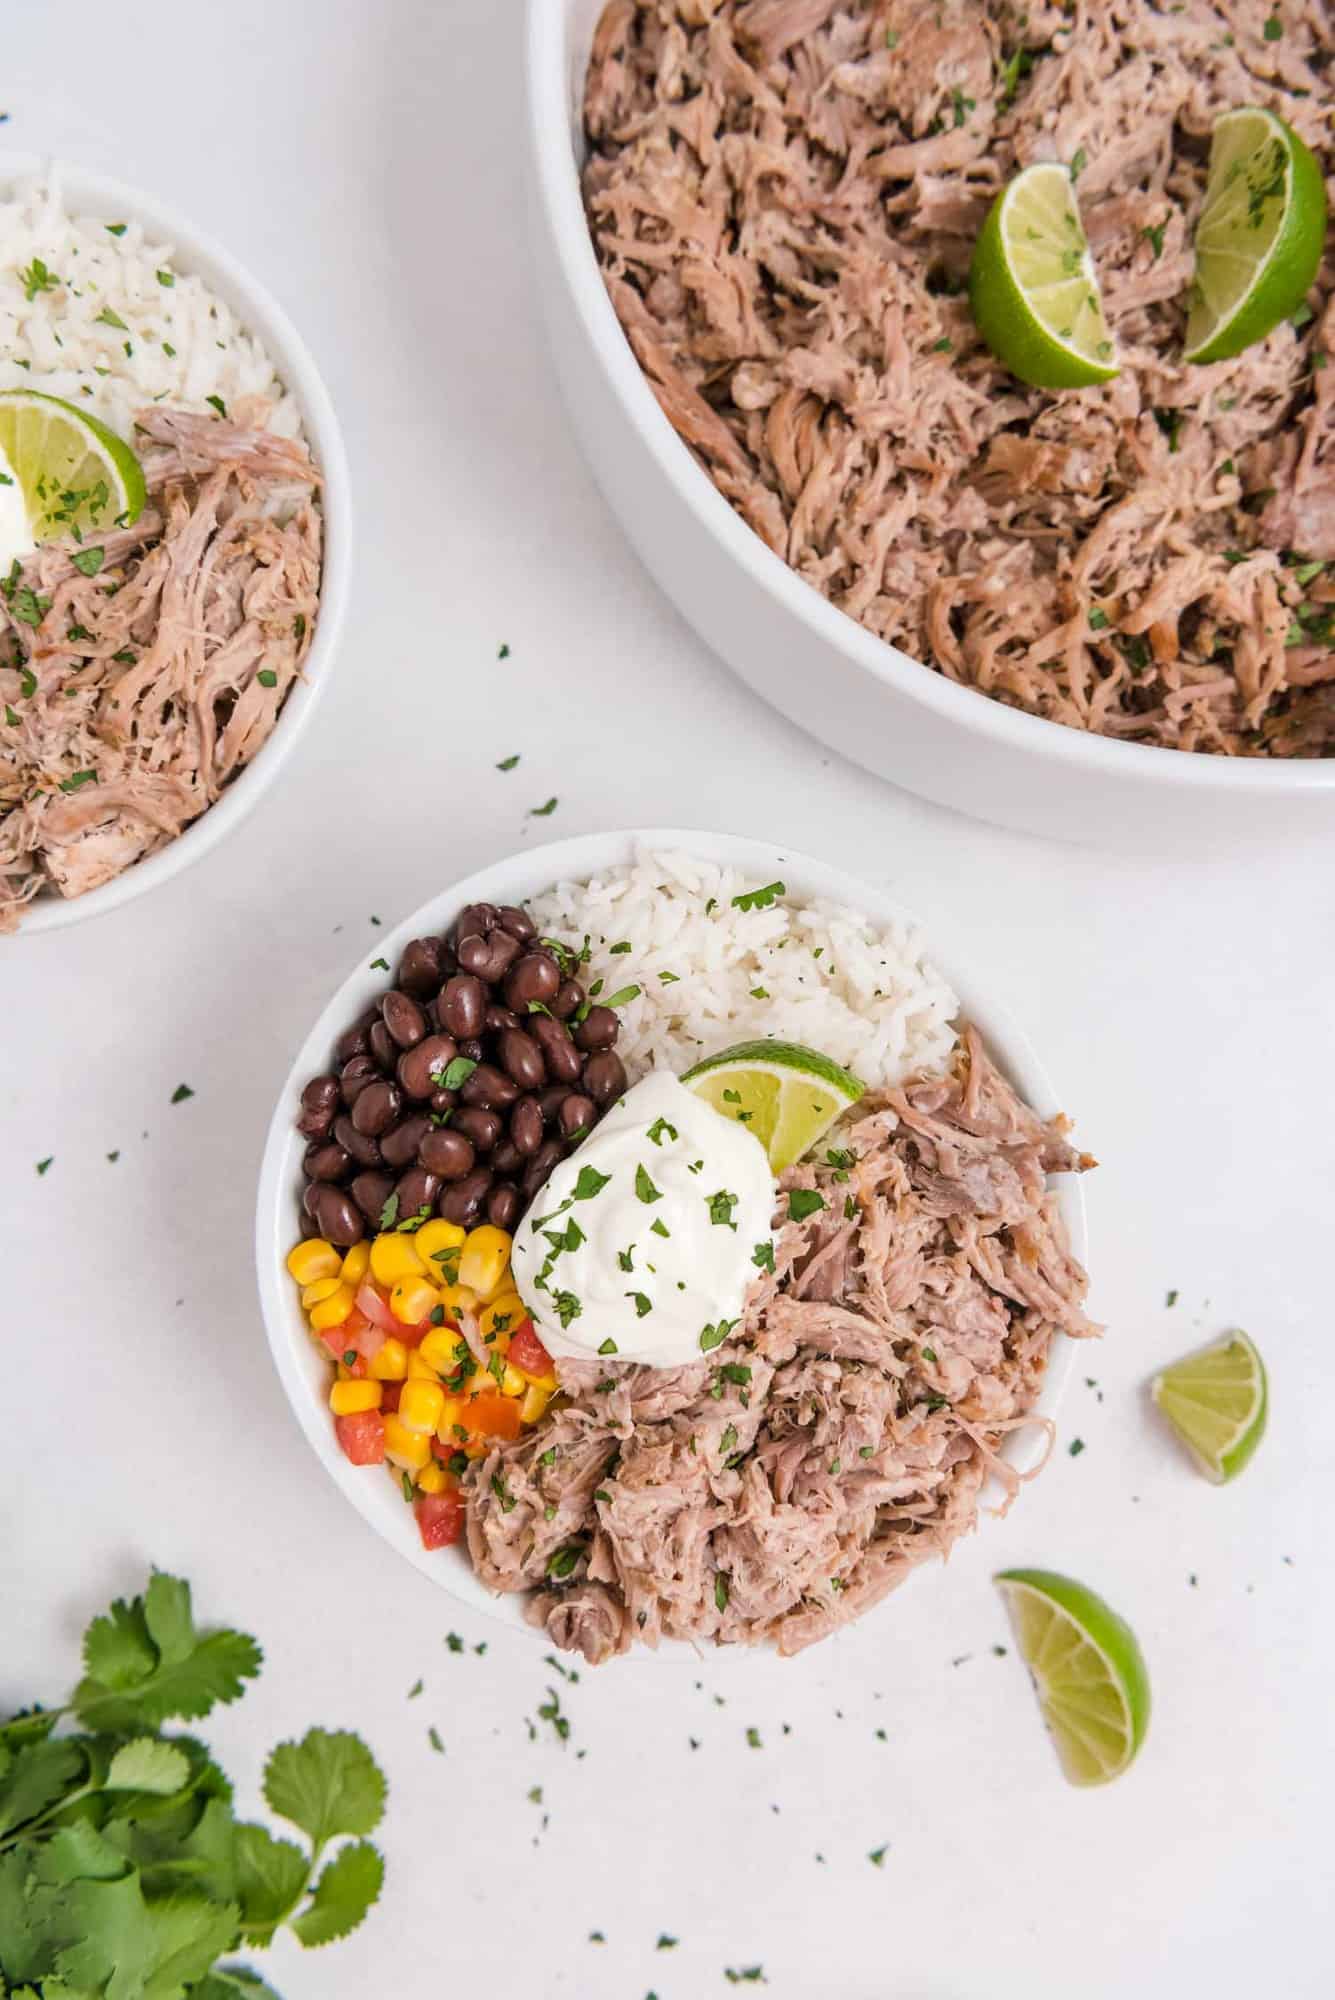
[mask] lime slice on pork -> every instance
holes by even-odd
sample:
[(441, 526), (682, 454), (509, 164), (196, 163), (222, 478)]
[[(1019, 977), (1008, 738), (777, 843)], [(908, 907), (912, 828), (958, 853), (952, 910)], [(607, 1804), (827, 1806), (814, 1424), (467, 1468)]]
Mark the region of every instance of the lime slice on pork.
[(1151, 1397), (1207, 1478), (1220, 1485), (1234, 1479), (1251, 1459), (1265, 1432), (1268, 1403), (1267, 1375), (1260, 1354), (1246, 1334), (1236, 1331), (1173, 1364), (1153, 1379)]
[(863, 1095), (865, 1087), (858, 1078), (816, 1050), (775, 1039), (741, 1043), (691, 1068), (681, 1081), (723, 1115), (746, 1125), (766, 1149), (770, 1167), (777, 1174), (803, 1157), (838, 1118)]
[(1320, 166), (1299, 136), (1276, 114), (1252, 106), (1224, 113), (1213, 125), (1206, 199), (1195, 232), (1195, 265), (1184, 359), (1203, 364), (1238, 355), (1297, 309), (1316, 276), (1323, 250), (1326, 222), (1326, 197)]
[(1079, 1787), (1105, 1783), (1129, 1768), (1145, 1736), (1150, 1713), (1150, 1686), (1145, 1662), (1132, 1629), (1098, 1596), (1082, 1584), (1052, 1571), (1014, 1568), (994, 1577), (1004, 1599), (1019, 1651), (1032, 1676), (1042, 1711), (1067, 1779)]
[(1018, 378), (1040, 388), (1063, 389), (1102, 383), (1118, 373), (1113, 344), (1104, 315), (1097, 276), (1077, 206), (1070, 170), (1057, 162), (1045, 162), (1025, 168), (998, 194), (977, 238), (969, 276), (970, 301), (977, 326), (996, 358)]
[(142, 511), (147, 494), (143, 472), (132, 449), (100, 420), (62, 400), (28, 388), (0, 391), (0, 448), (22, 492), (34, 541), (42, 542), (70, 535), (82, 540), (133, 522)]

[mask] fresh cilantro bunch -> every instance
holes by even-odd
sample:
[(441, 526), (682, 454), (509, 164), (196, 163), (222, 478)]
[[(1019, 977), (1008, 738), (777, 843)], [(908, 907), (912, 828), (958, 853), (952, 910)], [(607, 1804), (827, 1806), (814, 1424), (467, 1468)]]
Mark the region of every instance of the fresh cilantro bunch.
[[(171, 1718), (195, 1719), (242, 1694), (263, 1658), (255, 1640), (237, 1631), (196, 1629), (188, 1583), (155, 1571), (143, 1596), (115, 1603), (89, 1626), (83, 1641), (84, 1675), (64, 1709), (27, 1711), (0, 1725), (0, 1996), (15, 2000), (277, 2000), (271, 1988), (247, 1966), (217, 1962), (238, 1947), (267, 1945), (285, 1923), (307, 1947), (325, 1944), (356, 1929), (380, 1893), (384, 1861), (368, 1839), (384, 1813), (385, 1780), (369, 1751), (355, 1734), (312, 1729), (298, 1742), (280, 1744), (267, 1759), (262, 1790), (270, 1808), (306, 1836), (302, 1845), (233, 1816), (231, 1785), (204, 1745), (191, 1736), (158, 1733)], [(66, 1717), (82, 1725), (80, 1733), (55, 1733)]]

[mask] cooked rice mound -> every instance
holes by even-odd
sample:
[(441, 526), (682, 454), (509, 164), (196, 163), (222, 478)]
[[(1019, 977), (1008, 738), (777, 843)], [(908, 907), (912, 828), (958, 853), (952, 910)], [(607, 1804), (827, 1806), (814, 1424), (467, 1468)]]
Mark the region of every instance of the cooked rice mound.
[[(1304, 314), (1238, 358), (1198, 369), (1179, 362), (1212, 120), (1224, 110), (1254, 103), (1278, 111), (1334, 170), (1330, 103), (1335, 21), (1324, 0), (1193, 0), (1161, 9), (1142, 0), (1078, 0), (1070, 7), (956, 0), (610, 0), (598, 27), (586, 87), (586, 208), (610, 296), (665, 413), (744, 520), (812, 585), (869, 629), (957, 682), (1059, 723), (1167, 748), (1270, 757), (1335, 755), (1335, 579), (1314, 569), (1335, 550), (1335, 258), (1328, 252)], [(963, 292), (973, 243), (992, 198), (1018, 167), (1049, 158), (1071, 163), (1123, 370), (1105, 387), (1055, 395), (1021, 385), (981, 345)]]

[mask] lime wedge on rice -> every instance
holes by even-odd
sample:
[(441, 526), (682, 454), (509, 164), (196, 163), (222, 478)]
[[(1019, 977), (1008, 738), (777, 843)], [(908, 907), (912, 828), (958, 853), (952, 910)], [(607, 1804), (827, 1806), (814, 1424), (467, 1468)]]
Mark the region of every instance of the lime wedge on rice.
[(838, 1118), (863, 1095), (865, 1087), (858, 1078), (817, 1051), (800, 1045), (772, 1039), (741, 1043), (691, 1068), (680, 1080), (724, 1116), (745, 1124), (765, 1148), (771, 1169), (777, 1174), (803, 1157)]
[(147, 492), (143, 472), (132, 449), (100, 420), (62, 400), (28, 389), (0, 390), (0, 449), (21, 488), (34, 541), (42, 542), (70, 534), (82, 539), (134, 521), (143, 509)]
[(1024, 169), (998, 194), (978, 236), (970, 268), (969, 291), (975, 322), (994, 355), (1019, 379), (1041, 388), (1062, 389), (1101, 383), (1118, 374), (1114, 347), (1104, 315), (1096, 272), (1081, 220), (1068, 167), (1047, 161)]
[(1260, 1354), (1246, 1334), (1237, 1330), (1177, 1362), (1156, 1376), (1151, 1386), (1151, 1397), (1207, 1477), (1219, 1485), (1233, 1480), (1248, 1463), (1265, 1433), (1268, 1403), (1267, 1375)]
[(1184, 355), (1188, 362), (1207, 363), (1238, 355), (1298, 308), (1317, 273), (1325, 238), (1326, 200), (1321, 168), (1306, 145), (1283, 120), (1270, 111), (1249, 106), (1222, 114), (1213, 125), (1206, 197), (1195, 231), (1195, 264)]
[(1144, 1738), (1150, 1714), (1150, 1686), (1144, 1658), (1129, 1626), (1098, 1596), (1080, 1583), (1051, 1571), (1014, 1568), (993, 1578), (1003, 1597), (1019, 1651), (1029, 1669), (1065, 1775), (1072, 1784), (1086, 1786), (1108, 1782), (1129, 1768)]

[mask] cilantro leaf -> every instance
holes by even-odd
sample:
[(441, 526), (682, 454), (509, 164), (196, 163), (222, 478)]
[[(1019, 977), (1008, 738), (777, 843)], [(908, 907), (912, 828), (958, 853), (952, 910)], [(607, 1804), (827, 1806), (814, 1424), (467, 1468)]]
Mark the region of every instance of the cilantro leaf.
[(191, 1989), (190, 2000), (239, 2000), (280, 2000), (280, 1996), (262, 1979), (247, 1967), (236, 1965), (215, 1968), (206, 1978)]
[(256, 1642), (247, 1635), (226, 1628), (200, 1635), (194, 1625), (188, 1584), (155, 1571), (144, 1598), (113, 1605), (110, 1618), (95, 1620), (85, 1636), (85, 1676), (76, 1689), (72, 1706), (88, 1728), (117, 1731), (156, 1728), (172, 1717), (191, 1719), (207, 1715), (217, 1702), (228, 1703), (242, 1694), (244, 1681), (258, 1674), (262, 1656)]
[(262, 1825), (246, 1822), (235, 1828), (236, 1892), (241, 1912), (241, 1927), (248, 1940), (261, 1945), (269, 1943), (278, 1925), (289, 1915), (306, 1890), (310, 1869), (308, 1858), (294, 1842), (273, 1837)]
[(152, 1737), (140, 1737), (122, 1745), (112, 1757), (102, 1784), (107, 1791), (137, 1791), (166, 1797), (180, 1791), (189, 1783), (191, 1776), (190, 1760), (182, 1750), (173, 1744)]
[(344, 1846), (324, 1869), (315, 1886), (310, 1904), (293, 1920), (292, 1927), (303, 1945), (312, 1948), (339, 1939), (357, 1928), (380, 1895), (384, 1877), (384, 1862), (377, 1848), (367, 1840), (361, 1840)]
[(169, 1996), (208, 1973), (218, 1955), (232, 1944), (235, 1934), (235, 1910), (192, 1894), (145, 1900), (137, 1871), (115, 1880), (75, 1880), (60, 1894), (60, 1917), (76, 1941), (57, 1953), (54, 1970), (71, 1986), (128, 1995)]
[(367, 1747), (354, 1733), (313, 1728), (297, 1743), (282, 1743), (271, 1753), (264, 1772), (263, 1795), (273, 1811), (301, 1828), (319, 1847), (336, 1834), (365, 1835), (374, 1830), (383, 1815), (386, 1790), (385, 1779)]
[(22, 1747), (0, 1774), (0, 1836), (37, 1818), (68, 1790), (73, 1789), (85, 1775), (86, 1765), (84, 1753), (75, 1742), (67, 1740), (49, 1740)]
[(826, 1206), (824, 1196), (815, 1190), (795, 1189), (789, 1193), (788, 1201), (789, 1217), (794, 1221), (802, 1221)]

